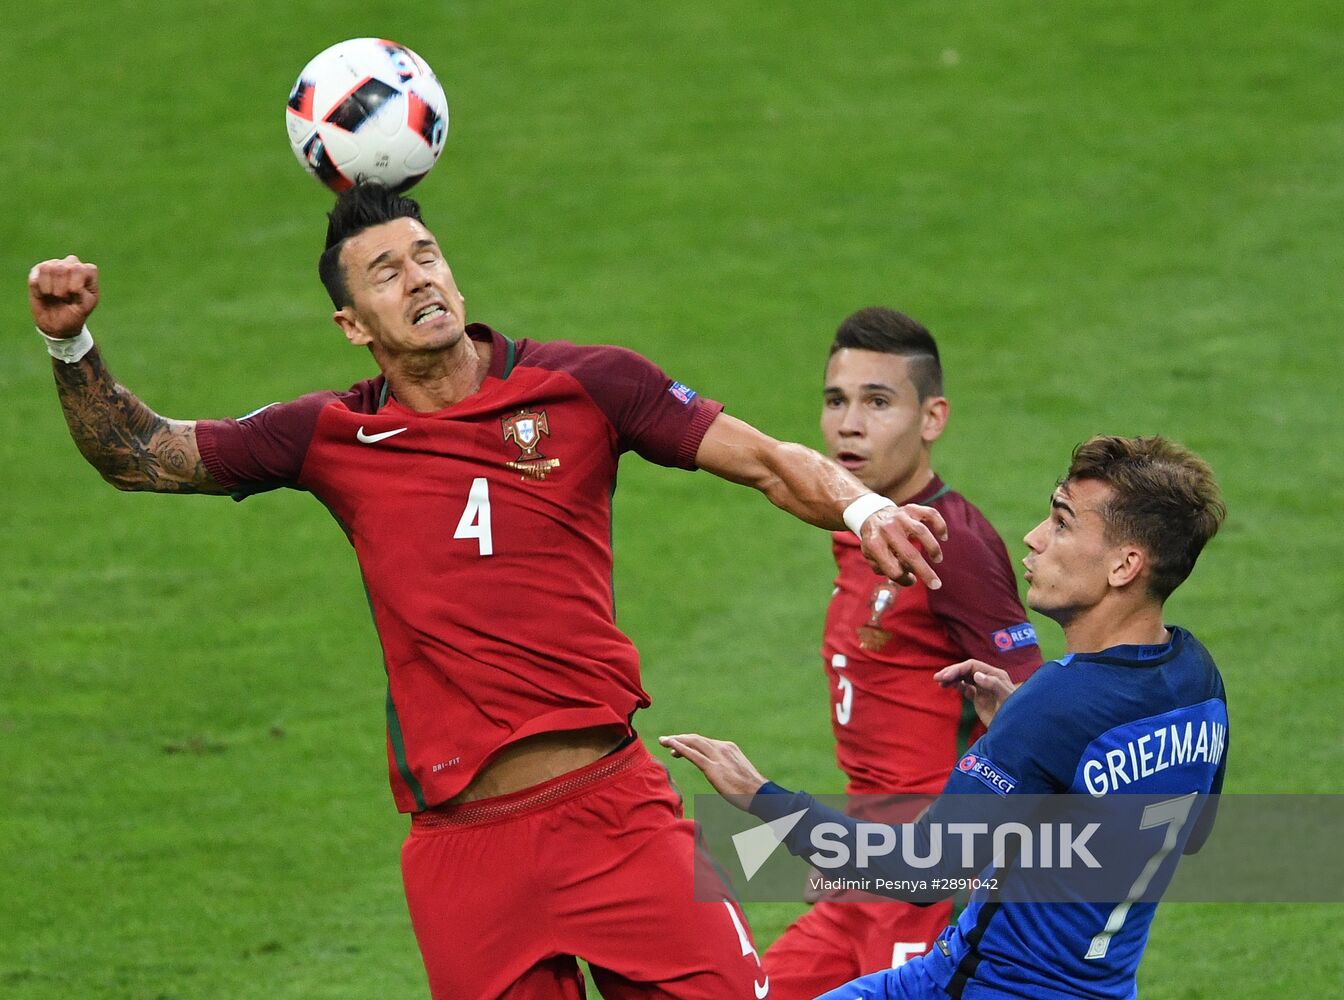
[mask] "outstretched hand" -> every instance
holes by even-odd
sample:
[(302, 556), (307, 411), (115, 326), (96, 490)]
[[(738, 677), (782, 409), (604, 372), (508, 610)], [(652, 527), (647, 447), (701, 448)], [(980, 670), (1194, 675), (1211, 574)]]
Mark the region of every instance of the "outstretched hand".
[(941, 561), (942, 555), (939, 541), (947, 539), (947, 528), (941, 514), (934, 508), (911, 504), (897, 507), (891, 506), (879, 509), (864, 521), (860, 536), (864, 556), (875, 571), (888, 577), (900, 586), (910, 586), (919, 578), (931, 589), (938, 589), (942, 584), (930, 564)]
[(943, 687), (957, 686), (963, 695), (970, 700), (981, 722), (988, 727), (1002, 704), (1017, 688), (1004, 669), (972, 658), (943, 668), (934, 674), (934, 679)]
[(714, 788), (723, 796), (743, 808), (767, 780), (755, 767), (735, 743), (707, 738), (698, 734), (683, 734), (659, 737), (660, 744), (670, 749), (674, 757), (680, 757), (689, 761), (701, 770)]
[(51, 337), (66, 338), (78, 336), (99, 299), (98, 270), (95, 265), (82, 262), (74, 254), (59, 260), (47, 260), (36, 265), (30, 270), (28, 278), (29, 302), (35, 323), (41, 331)]

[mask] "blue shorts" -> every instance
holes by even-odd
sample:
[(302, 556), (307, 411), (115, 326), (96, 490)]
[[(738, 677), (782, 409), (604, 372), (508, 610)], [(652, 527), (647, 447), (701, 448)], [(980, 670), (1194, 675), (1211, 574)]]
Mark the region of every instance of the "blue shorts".
[(948, 1000), (948, 993), (934, 982), (926, 967), (928, 956), (919, 956), (894, 969), (881, 971), (862, 977), (823, 995), (817, 1000)]

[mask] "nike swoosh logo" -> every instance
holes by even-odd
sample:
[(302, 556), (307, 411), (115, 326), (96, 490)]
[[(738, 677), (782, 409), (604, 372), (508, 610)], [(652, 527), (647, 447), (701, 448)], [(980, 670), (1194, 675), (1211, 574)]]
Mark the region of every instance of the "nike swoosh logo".
[(769, 994), (769, 979), (767, 975), (764, 984), (753, 981), (754, 992), (757, 1000), (763, 1000)]
[(408, 430), (408, 426), (378, 433), (370, 434), (365, 432), (362, 426), (358, 429), (356, 437), (359, 442), (369, 444), (376, 443), (384, 440)]

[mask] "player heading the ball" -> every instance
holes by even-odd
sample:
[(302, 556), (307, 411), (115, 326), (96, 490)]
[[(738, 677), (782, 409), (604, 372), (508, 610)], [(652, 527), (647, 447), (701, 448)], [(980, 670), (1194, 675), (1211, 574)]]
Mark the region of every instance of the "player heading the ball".
[(333, 302), (333, 320), (351, 344), (368, 351), (380, 374), (342, 390), (320, 390), (228, 420), (177, 420), (159, 416), (111, 376), (85, 323), (99, 301), (98, 268), (74, 257), (38, 263), (29, 274), (29, 305), (53, 359), (57, 390), (72, 436), (84, 457), (118, 489), (247, 497), (283, 487), (312, 492), (341, 523), (359, 563), (386, 663), (387, 768), (396, 807), (412, 816), (401, 860), (409, 911), (435, 998), (583, 996), (576, 955), (588, 959), (599, 988), (637, 981), (671, 999), (761, 995), (768, 986), (743, 916), (727, 889), (712, 903), (694, 901), (695, 833), (665, 772), (635, 735), (632, 719), (651, 700), (642, 687), (636, 649), (615, 623), (612, 589), (611, 506), (618, 460), (630, 450), (659, 465), (711, 473), (758, 490), (776, 506), (816, 526), (860, 534), (866, 558), (889, 577), (935, 586), (943, 518), (933, 509), (896, 505), (811, 449), (775, 441), (626, 348), (515, 338), (468, 319), (457, 281), (417, 203), (378, 184), (361, 183), (342, 194), (331, 214), (318, 272)]

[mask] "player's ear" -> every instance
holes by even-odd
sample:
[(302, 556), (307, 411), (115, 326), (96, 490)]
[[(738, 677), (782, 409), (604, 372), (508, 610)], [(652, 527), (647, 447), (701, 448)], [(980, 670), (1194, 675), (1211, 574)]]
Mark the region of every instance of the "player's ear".
[(947, 398), (940, 396), (926, 397), (922, 402), (923, 416), (921, 431), (922, 440), (927, 444), (931, 444), (939, 438), (945, 429), (949, 415), (950, 407)]
[(333, 315), (333, 320), (342, 330), (349, 342), (356, 346), (366, 346), (373, 340), (363, 325), (356, 317), (353, 310), (348, 306), (336, 311)]
[(1111, 587), (1118, 589), (1128, 586), (1140, 578), (1147, 568), (1147, 555), (1142, 549), (1132, 545), (1121, 545), (1113, 548), (1108, 571), (1108, 582)]

